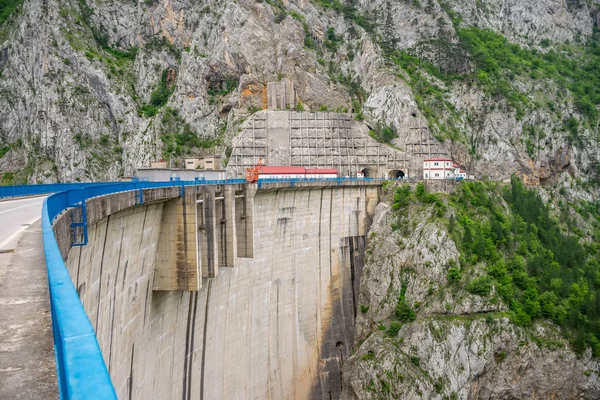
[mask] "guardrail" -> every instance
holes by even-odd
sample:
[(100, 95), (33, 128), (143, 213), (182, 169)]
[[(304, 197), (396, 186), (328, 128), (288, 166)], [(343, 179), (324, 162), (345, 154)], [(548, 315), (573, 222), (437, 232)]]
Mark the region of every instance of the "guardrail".
[(75, 184), (68, 190), (55, 193), (45, 199), (42, 210), (42, 230), (45, 256), (47, 265), (51, 311), (59, 391), (61, 399), (92, 398), (102, 400), (117, 399), (117, 397), (100, 350), (95, 333), (72, 282), (61, 254), (51, 224), (57, 216), (68, 208), (84, 205), (88, 199), (113, 193), (150, 188), (197, 185), (201, 182), (139, 182), (104, 184)]
[(67, 183), (45, 184), (24, 185), (0, 186), (0, 198), (25, 196), (46, 194), (75, 189), (79, 189), (91, 186), (97, 186), (109, 184), (111, 182), (98, 182), (94, 183)]
[[(120, 192), (165, 187), (182, 187), (199, 185), (232, 184), (246, 183), (245, 179), (231, 179), (211, 181), (127, 182), (121, 183), (90, 183), (44, 185), (39, 190), (59, 190), (65, 187), (69, 188), (51, 195), (44, 200), (42, 211), (42, 231), (45, 257), (47, 266), (54, 341), (60, 399), (72, 399), (91, 398), (99, 400), (107, 400), (118, 399), (102, 356), (95, 333), (72, 282), (58, 246), (52, 227), (53, 220), (67, 209), (75, 207), (85, 207), (85, 202), (91, 198)], [(354, 178), (335, 178), (331, 179), (308, 179), (264, 180), (260, 182), (281, 182), (348, 181), (365, 180)], [(32, 194), (48, 193), (33, 190), (29, 192), (21, 186), (22, 190), (13, 192)]]

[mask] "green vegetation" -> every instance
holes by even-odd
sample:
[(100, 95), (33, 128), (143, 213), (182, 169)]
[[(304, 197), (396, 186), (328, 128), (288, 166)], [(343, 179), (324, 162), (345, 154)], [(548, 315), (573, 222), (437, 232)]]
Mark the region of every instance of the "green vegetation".
[[(560, 325), (576, 351), (580, 353), (590, 346), (595, 356), (600, 356), (600, 250), (600, 204), (585, 204), (579, 208), (588, 217), (588, 223), (593, 229), (591, 241), (587, 242), (581, 240), (585, 235), (565, 204), (560, 211), (561, 225), (551, 216), (549, 209), (535, 191), (526, 189), (517, 178), (513, 178), (510, 186), (506, 187), (491, 183), (475, 182), (463, 182), (451, 197), (450, 203), (456, 214), (458, 223), (450, 235), (460, 247), (462, 269), (474, 264), (485, 263), (487, 274), (471, 281), (466, 287), (469, 292), (482, 296), (489, 296), (493, 285), (501, 298), (509, 305), (511, 318), (516, 324), (527, 325), (537, 318), (548, 318)], [(501, 205), (506, 202), (509, 212)]]
[(370, 136), (376, 140), (381, 143), (389, 143), (398, 136), (396, 131), (394, 127), (386, 125), (377, 125), (373, 131), (372, 129), (369, 133)]
[(395, 211), (403, 210), (407, 208), (410, 204), (411, 198), (411, 190), (410, 185), (400, 185), (396, 190), (394, 194), (393, 204), (392, 205), (392, 209)]
[(122, 64), (126, 62), (134, 62), (137, 55), (138, 49), (137, 47), (132, 47), (129, 49), (124, 51), (116, 48), (111, 47), (108, 43), (108, 37), (102, 33), (98, 30), (94, 28), (92, 30), (94, 38), (99, 46), (106, 52), (113, 56), (116, 60), (118, 64)]
[(169, 73), (169, 69), (165, 69), (162, 73), (160, 83), (159, 81), (159, 86), (155, 89), (151, 95), (150, 104), (155, 106), (160, 107), (164, 106), (167, 102), (174, 89), (174, 85), (168, 86), (167, 82), (167, 78)]
[[(107, 57), (103, 57), (95, 50), (97, 49), (88, 48), (85, 53), (87, 58), (91, 60), (96, 58), (104, 61), (111, 65), (111, 73), (117, 73), (116, 68), (113, 64), (121, 66), (134, 62), (139, 48), (133, 47), (127, 50), (121, 50), (110, 46), (108, 36), (98, 28), (92, 24), (91, 17), (95, 11), (87, 4), (86, 0), (78, 0), (80, 15), (74, 15), (74, 17), (78, 22), (80, 24), (86, 25), (91, 31), (94, 39), (98, 47), (113, 57), (113, 59)], [(63, 9), (65, 14), (68, 15), (70, 11)], [(122, 70), (118, 73), (123, 74)]]
[(0, 159), (1, 159), (11, 150), (21, 148), (23, 144), (21, 137), (14, 142), (12, 143), (6, 143), (2, 146), (0, 148)]
[[(448, 86), (457, 80), (476, 84), (491, 96), (505, 98), (510, 106), (516, 110), (516, 118), (521, 120), (528, 109), (540, 106), (514, 85), (515, 80), (520, 77), (527, 77), (531, 79), (548, 79), (554, 81), (560, 89), (567, 89), (574, 95), (576, 108), (593, 126), (598, 120), (598, 112), (596, 106), (600, 105), (600, 33), (596, 30), (587, 45), (578, 47), (564, 47), (558, 50), (551, 50), (545, 53), (537, 50), (525, 49), (518, 45), (510, 43), (505, 37), (487, 30), (472, 27), (457, 29), (460, 40), (459, 44), (452, 44), (441, 38), (429, 43), (429, 50), (440, 55), (437, 65), (403, 51), (387, 51), (385, 55), (409, 74), (409, 81), (420, 109), (439, 140), (448, 139), (467, 142), (458, 129), (459, 116), (454, 107), (446, 98), (446, 90), (433, 83), (432, 76)], [(563, 129), (568, 132), (571, 143), (581, 146), (577, 136), (578, 128), (577, 118), (572, 117), (564, 123)], [(535, 149), (531, 137), (526, 145), (529, 153), (534, 156)], [(544, 106), (554, 113), (556, 106), (548, 101)], [(448, 115), (447, 120), (443, 122), (439, 117), (440, 113)], [(469, 71), (465, 60), (469, 61), (475, 68)], [(477, 143), (470, 143), (474, 154)]]
[(397, 321), (393, 321), (387, 331), (387, 335), (391, 337), (395, 337), (399, 334), (398, 333), (402, 327), (402, 323), (401, 323)]
[(414, 321), (416, 317), (414, 311), (410, 307), (407, 302), (405, 298), (406, 290), (406, 284), (403, 282), (401, 291), (398, 302), (396, 306), (395, 312), (396, 316), (400, 322), (404, 322), (405, 323)]
[(164, 151), (165, 159), (168, 159), (172, 156), (178, 156), (188, 154), (191, 148), (198, 148), (209, 149), (221, 144), (221, 139), (217, 138), (207, 138), (199, 137), (196, 132), (193, 132), (187, 124), (182, 132), (165, 134), (161, 135), (161, 138), (166, 145)]
[(163, 36), (155, 37), (146, 43), (145, 48), (151, 51), (165, 51), (170, 54), (179, 62), (181, 61), (181, 50), (177, 46), (170, 42)]
[(209, 104), (217, 104), (220, 97), (226, 95), (230, 93), (237, 88), (238, 84), (238, 78), (228, 78), (223, 80), (209, 83), (209, 86), (207, 91), (209, 95)]
[(573, 94), (575, 98), (575, 104), (579, 112), (594, 122), (598, 119), (598, 112), (595, 106), (600, 104), (600, 34), (596, 29), (590, 41), (586, 46), (576, 49), (563, 48), (559, 51), (551, 50), (545, 53), (534, 50), (526, 50), (515, 44), (511, 44), (505, 37), (489, 31), (476, 28), (458, 30), (461, 41), (471, 56), (471, 60), (477, 68), (476, 75), (478, 82), (494, 94), (500, 94), (507, 98), (512, 105), (518, 107), (520, 103), (526, 103), (525, 96), (510, 86), (510, 81), (520, 75), (528, 75), (533, 79), (542, 79), (546, 78), (554, 80), (559, 86), (568, 88)]
[(455, 266), (448, 268), (448, 278), (449, 282), (457, 282), (461, 280), (461, 272), (459, 268)]
[(484, 277), (477, 278), (473, 280), (466, 286), (466, 290), (474, 294), (485, 297), (489, 296), (492, 286), (491, 279), (487, 276), (482, 276)]
[(350, 0), (343, 3), (339, 0), (314, 0), (315, 3), (326, 9), (330, 9), (343, 14), (345, 19), (353, 21), (364, 29), (369, 33), (373, 33), (374, 31), (375, 25), (370, 17), (359, 13), (356, 7), (356, 0)]
[(13, 147), (9, 145), (5, 145), (0, 148), (0, 159), (4, 157), (12, 148)]
[(367, 352), (362, 356), (362, 360), (365, 361), (369, 361), (374, 360), (374, 353), (372, 352)]
[(434, 204), (436, 211), (437, 216), (442, 217), (445, 213), (447, 208), (441, 198), (438, 194), (427, 193), (425, 187), (423, 183), (418, 183), (415, 190), (415, 194), (417, 199), (421, 202), (427, 204)]
[(0, 25), (1, 25), (9, 18), (10, 14), (18, 8), (23, 2), (23, 0), (0, 0)]
[[(445, 96), (447, 91), (431, 77), (438, 79), (447, 86), (458, 80), (476, 84), (491, 96), (505, 98), (508, 104), (516, 110), (516, 118), (520, 120), (528, 109), (540, 107), (514, 84), (517, 77), (526, 77), (533, 79), (550, 79), (557, 83), (559, 89), (568, 89), (573, 93), (577, 110), (593, 125), (599, 120), (596, 106), (600, 105), (600, 34), (597, 27), (590, 41), (585, 46), (563, 46), (559, 49), (544, 52), (534, 49), (529, 50), (510, 42), (501, 35), (474, 27), (460, 28), (462, 18), (443, 1), (439, 3), (449, 16), (460, 39), (458, 43), (453, 43), (448, 39), (450, 32), (442, 18), (438, 21), (440, 35), (429, 42), (420, 44), (420, 48), (414, 50), (419, 54), (427, 54), (435, 59), (435, 64), (424, 59), (396, 49), (393, 33), (393, 25), (389, 19), (382, 21), (383, 36), (374, 35), (375, 27), (374, 16), (357, 12), (355, 0), (343, 3), (339, 0), (312, 0), (317, 5), (344, 15), (347, 20), (353, 21), (371, 34), (373, 39), (378, 42), (386, 57), (406, 71), (418, 105), (437, 139), (470, 144), (471, 153), (475, 155), (480, 138), (466, 138), (460, 128), (468, 116), (461, 115)], [(336, 51), (339, 40), (330, 28), (324, 44), (330, 51)], [(582, 146), (575, 129), (565, 123), (564, 129), (568, 132), (572, 144)], [(294, 17), (305, 25), (306, 38), (305, 46), (314, 50), (315, 44), (303, 19)], [(535, 148), (533, 139), (529, 137), (526, 146), (531, 156), (535, 157)], [(548, 39), (540, 40), (540, 46), (547, 48), (552, 44)], [(557, 107), (549, 101), (545, 106), (555, 113)], [(414, 7), (423, 7), (419, 1), (413, 0)], [(350, 37), (356, 37), (351, 25)], [(362, 114), (358, 114), (357, 119), (362, 120)]]
[(166, 107), (162, 117), (162, 122), (165, 132), (160, 136), (165, 146), (163, 150), (163, 159), (168, 160), (174, 156), (179, 156), (189, 154), (192, 148), (210, 149), (222, 144), (222, 137), (213, 138), (201, 137), (196, 133), (184, 119), (180, 117), (178, 111), (172, 108)]
[(150, 103), (142, 106), (139, 110), (140, 115), (143, 115), (147, 117), (151, 117), (156, 115), (159, 109), (167, 103), (170, 96), (174, 92), (175, 85), (173, 84), (169, 87), (167, 80), (167, 78), (170, 70), (166, 69), (162, 72), (161, 79), (157, 88), (152, 92), (151, 96)]
[(326, 38), (324, 42), (325, 46), (329, 51), (333, 52), (337, 51), (337, 49), (341, 39), (337, 36), (336, 37), (334, 29), (333, 27), (329, 27), (326, 34)]
[(496, 352), (494, 356), (495, 356), (495, 361), (498, 363), (503, 362), (506, 357), (507, 354), (506, 353), (504, 350), (499, 350), (501, 351)]
[(0, 184), (4, 186), (16, 184), (15, 180), (15, 176), (13, 172), (5, 172), (2, 175), (1, 179), (0, 177)]

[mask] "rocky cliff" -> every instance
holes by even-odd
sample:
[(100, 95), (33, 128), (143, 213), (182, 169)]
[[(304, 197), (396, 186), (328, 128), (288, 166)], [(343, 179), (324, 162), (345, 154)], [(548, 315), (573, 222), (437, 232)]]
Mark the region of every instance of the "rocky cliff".
[[(545, 318), (515, 318), (523, 301), (525, 311), (537, 300), (538, 287), (529, 289), (526, 300), (519, 300), (520, 284), (516, 288), (506, 289), (519, 280), (516, 274), (505, 280), (496, 268), (502, 261), (470, 256), (465, 251), (465, 235), (461, 232), (462, 220), (474, 231), (481, 218), (481, 208), (493, 207), (498, 215), (512, 216), (512, 207), (499, 197), (491, 196), (488, 204), (470, 205), (470, 209), (460, 216), (459, 205), (466, 193), (475, 188), (453, 188), (454, 194), (423, 195), (388, 186), (387, 200), (379, 204), (368, 238), (365, 263), (361, 280), (360, 311), (357, 321), (354, 356), (344, 362), (342, 399), (511, 399), (515, 398), (558, 399), (595, 399), (600, 397), (600, 365), (584, 345), (577, 355), (569, 341), (569, 333)], [(600, 218), (581, 222), (583, 240), (600, 225)], [(522, 249), (516, 251), (527, 259), (529, 277), (536, 276), (532, 282), (542, 283), (544, 278), (532, 272), (533, 259)], [(538, 316), (547, 315), (545, 299), (551, 295), (543, 294)], [(509, 261), (509, 253), (502, 256)]]
[[(598, 20), (598, 1), (548, 0), (534, 5), (522, 0), (481, 0), (347, 1), (209, 1), (201, 3), (177, 0), (133, 2), (76, 0), (10, 1), (17, 8), (0, 26), (0, 163), (4, 182), (106, 179), (133, 174), (136, 168), (160, 158), (173, 159), (177, 165), (186, 154), (229, 153), (228, 147), (247, 115), (267, 106), (266, 84), (286, 77), (293, 81), (302, 110), (352, 111), (376, 133), (387, 127), (395, 138), (386, 137), (395, 147), (421, 158), (426, 154), (417, 150), (425, 135), (476, 175), (505, 180), (516, 171), (531, 183), (558, 183), (586, 187), (598, 181), (598, 129), (596, 85), (575, 75), (563, 80), (554, 72), (569, 59), (583, 66), (594, 65), (593, 36)], [(515, 54), (524, 67), (516, 70), (480, 48), (500, 38), (509, 38), (500, 44)], [(552, 59), (539, 58), (549, 52), (558, 56)], [(482, 40), (487, 31), (498, 36)]]

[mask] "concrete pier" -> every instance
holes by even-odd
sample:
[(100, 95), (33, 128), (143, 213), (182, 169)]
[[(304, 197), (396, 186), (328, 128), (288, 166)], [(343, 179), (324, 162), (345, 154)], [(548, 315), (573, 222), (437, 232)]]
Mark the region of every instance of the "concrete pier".
[[(201, 250), (202, 276), (206, 278), (214, 278), (219, 265), (218, 260), (219, 251), (217, 231), (217, 216), (215, 194), (215, 189), (208, 187), (202, 189), (202, 202), (199, 206), (200, 212), (199, 223), (199, 227)], [(220, 229), (220, 221), (219, 226)]]
[(153, 290), (177, 290), (198, 291), (201, 286), (201, 274), (198, 263), (198, 248), (196, 212), (196, 187), (189, 187), (185, 189), (185, 195), (165, 202), (163, 208), (161, 228), (157, 250), (157, 258), (154, 270)]
[(221, 266), (231, 267), (235, 267), (237, 256), (237, 245), (236, 222), (235, 214), (236, 210), (236, 191), (234, 186), (228, 185), (224, 187), (224, 195), (222, 219), (222, 226), (224, 226), (223, 249), (224, 249), (222, 259)]

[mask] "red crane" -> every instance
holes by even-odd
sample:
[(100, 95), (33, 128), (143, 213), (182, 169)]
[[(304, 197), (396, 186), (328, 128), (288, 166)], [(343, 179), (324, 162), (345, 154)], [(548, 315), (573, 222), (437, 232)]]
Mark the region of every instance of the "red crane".
[(247, 182), (251, 183), (255, 183), (258, 181), (261, 169), (263, 165), (262, 157), (261, 159), (260, 157), (255, 167), (247, 168), (246, 171), (246, 178)]

